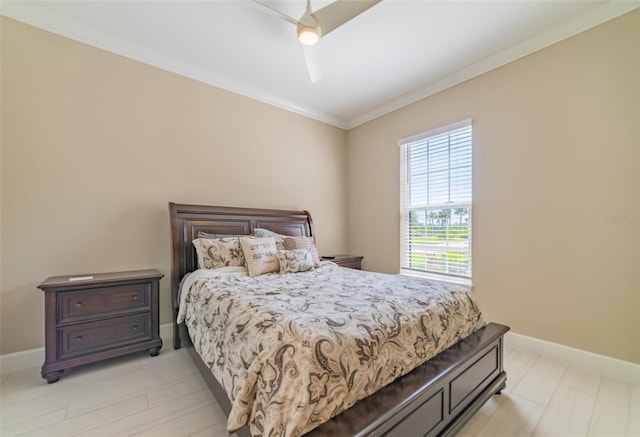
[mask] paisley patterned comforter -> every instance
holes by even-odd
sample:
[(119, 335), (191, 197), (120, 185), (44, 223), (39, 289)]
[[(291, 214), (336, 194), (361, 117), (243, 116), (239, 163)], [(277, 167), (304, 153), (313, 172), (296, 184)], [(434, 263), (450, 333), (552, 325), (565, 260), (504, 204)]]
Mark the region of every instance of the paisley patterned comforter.
[(242, 267), (193, 272), (184, 285), (180, 314), (185, 321), (196, 349), (229, 396), (232, 406), (227, 425), (230, 432), (248, 423), (253, 436), (300, 436), (439, 353), (485, 324), (472, 292), (466, 286), (397, 275), (388, 275), (341, 268), (332, 263), (323, 263), (320, 268), (305, 273), (273, 274), (248, 277)]

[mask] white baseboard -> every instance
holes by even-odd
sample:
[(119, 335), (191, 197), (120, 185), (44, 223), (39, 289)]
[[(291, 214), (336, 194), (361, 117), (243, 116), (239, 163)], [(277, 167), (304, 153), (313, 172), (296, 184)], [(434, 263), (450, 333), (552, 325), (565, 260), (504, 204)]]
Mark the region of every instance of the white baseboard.
[[(640, 364), (633, 363), (543, 340), (511, 332), (505, 334), (505, 344), (510, 348), (522, 350), (558, 359), (575, 367), (590, 370), (612, 378), (627, 382), (636, 385), (640, 385)], [(41, 366), (44, 361), (44, 347), (8, 354), (0, 355), (0, 374), (3, 375)], [(172, 348), (173, 336), (173, 323), (160, 325), (160, 335), (163, 340), (163, 348)]]
[(44, 363), (45, 353), (44, 347), (40, 348), (37, 348), (19, 352), (0, 355), (0, 374), (3, 376), (9, 374), (36, 367), (39, 367)]
[[(44, 362), (45, 356), (45, 351), (43, 347), (8, 354), (0, 355), (0, 374), (2, 376), (32, 368), (40, 368)], [(173, 340), (173, 323), (160, 325), (160, 336), (163, 341), (163, 348), (172, 348)]]
[(163, 341), (163, 349), (169, 348), (173, 349), (173, 323), (166, 324), (160, 325), (159, 330), (160, 336)]
[(569, 364), (574, 367), (592, 371), (608, 377), (627, 382), (636, 385), (640, 385), (640, 364), (625, 361), (610, 357), (535, 338), (519, 334), (512, 332), (508, 332), (505, 336), (505, 345), (511, 348), (543, 355), (554, 358)]

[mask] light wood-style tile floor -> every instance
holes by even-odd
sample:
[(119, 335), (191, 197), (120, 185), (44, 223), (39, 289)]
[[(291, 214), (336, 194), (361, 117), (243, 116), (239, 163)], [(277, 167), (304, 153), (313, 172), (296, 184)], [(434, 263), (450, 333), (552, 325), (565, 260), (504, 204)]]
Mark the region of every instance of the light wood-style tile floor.
[[(152, 358), (143, 353), (91, 365), (66, 372), (58, 383), (48, 384), (40, 376), (38, 367), (3, 376), (0, 388), (0, 436), (14, 436), (63, 437), (78, 436), (135, 436), (174, 437), (187, 436), (210, 437), (227, 436), (224, 416), (185, 350), (175, 351), (165, 346), (158, 357)], [(549, 358), (513, 349), (505, 349), (505, 365), (508, 375), (507, 390), (489, 400), (457, 436), (608, 436), (640, 436), (640, 387), (576, 368)]]

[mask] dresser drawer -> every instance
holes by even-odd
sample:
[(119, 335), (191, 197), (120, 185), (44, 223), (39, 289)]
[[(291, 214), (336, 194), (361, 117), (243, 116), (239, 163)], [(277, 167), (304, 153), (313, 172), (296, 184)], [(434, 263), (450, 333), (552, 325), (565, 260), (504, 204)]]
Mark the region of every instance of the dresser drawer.
[(120, 317), (96, 322), (84, 323), (57, 328), (58, 344), (58, 359), (64, 359), (84, 354), (91, 353), (152, 339), (151, 313)]
[(123, 314), (151, 309), (151, 282), (135, 284), (116, 285), (73, 291), (58, 292), (59, 296), (58, 323), (82, 321), (84, 319), (95, 318), (95, 316), (107, 316)]

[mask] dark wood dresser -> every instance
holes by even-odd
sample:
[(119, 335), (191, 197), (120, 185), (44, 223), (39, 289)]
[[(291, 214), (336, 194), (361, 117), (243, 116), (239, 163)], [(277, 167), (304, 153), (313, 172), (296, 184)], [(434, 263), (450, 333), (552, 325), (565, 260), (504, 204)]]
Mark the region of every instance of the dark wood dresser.
[(330, 261), (335, 263), (342, 267), (345, 267), (354, 269), (361, 270), (361, 263), (364, 256), (344, 255), (334, 255), (332, 256), (323, 256), (322, 260), (326, 261)]
[(68, 276), (50, 277), (38, 286), (45, 294), (45, 361), (42, 367), (42, 377), (50, 383), (57, 382), (65, 369), (142, 350), (148, 350), (151, 356), (157, 356), (163, 344), (159, 334), (159, 281), (164, 275), (155, 269), (134, 271)]

